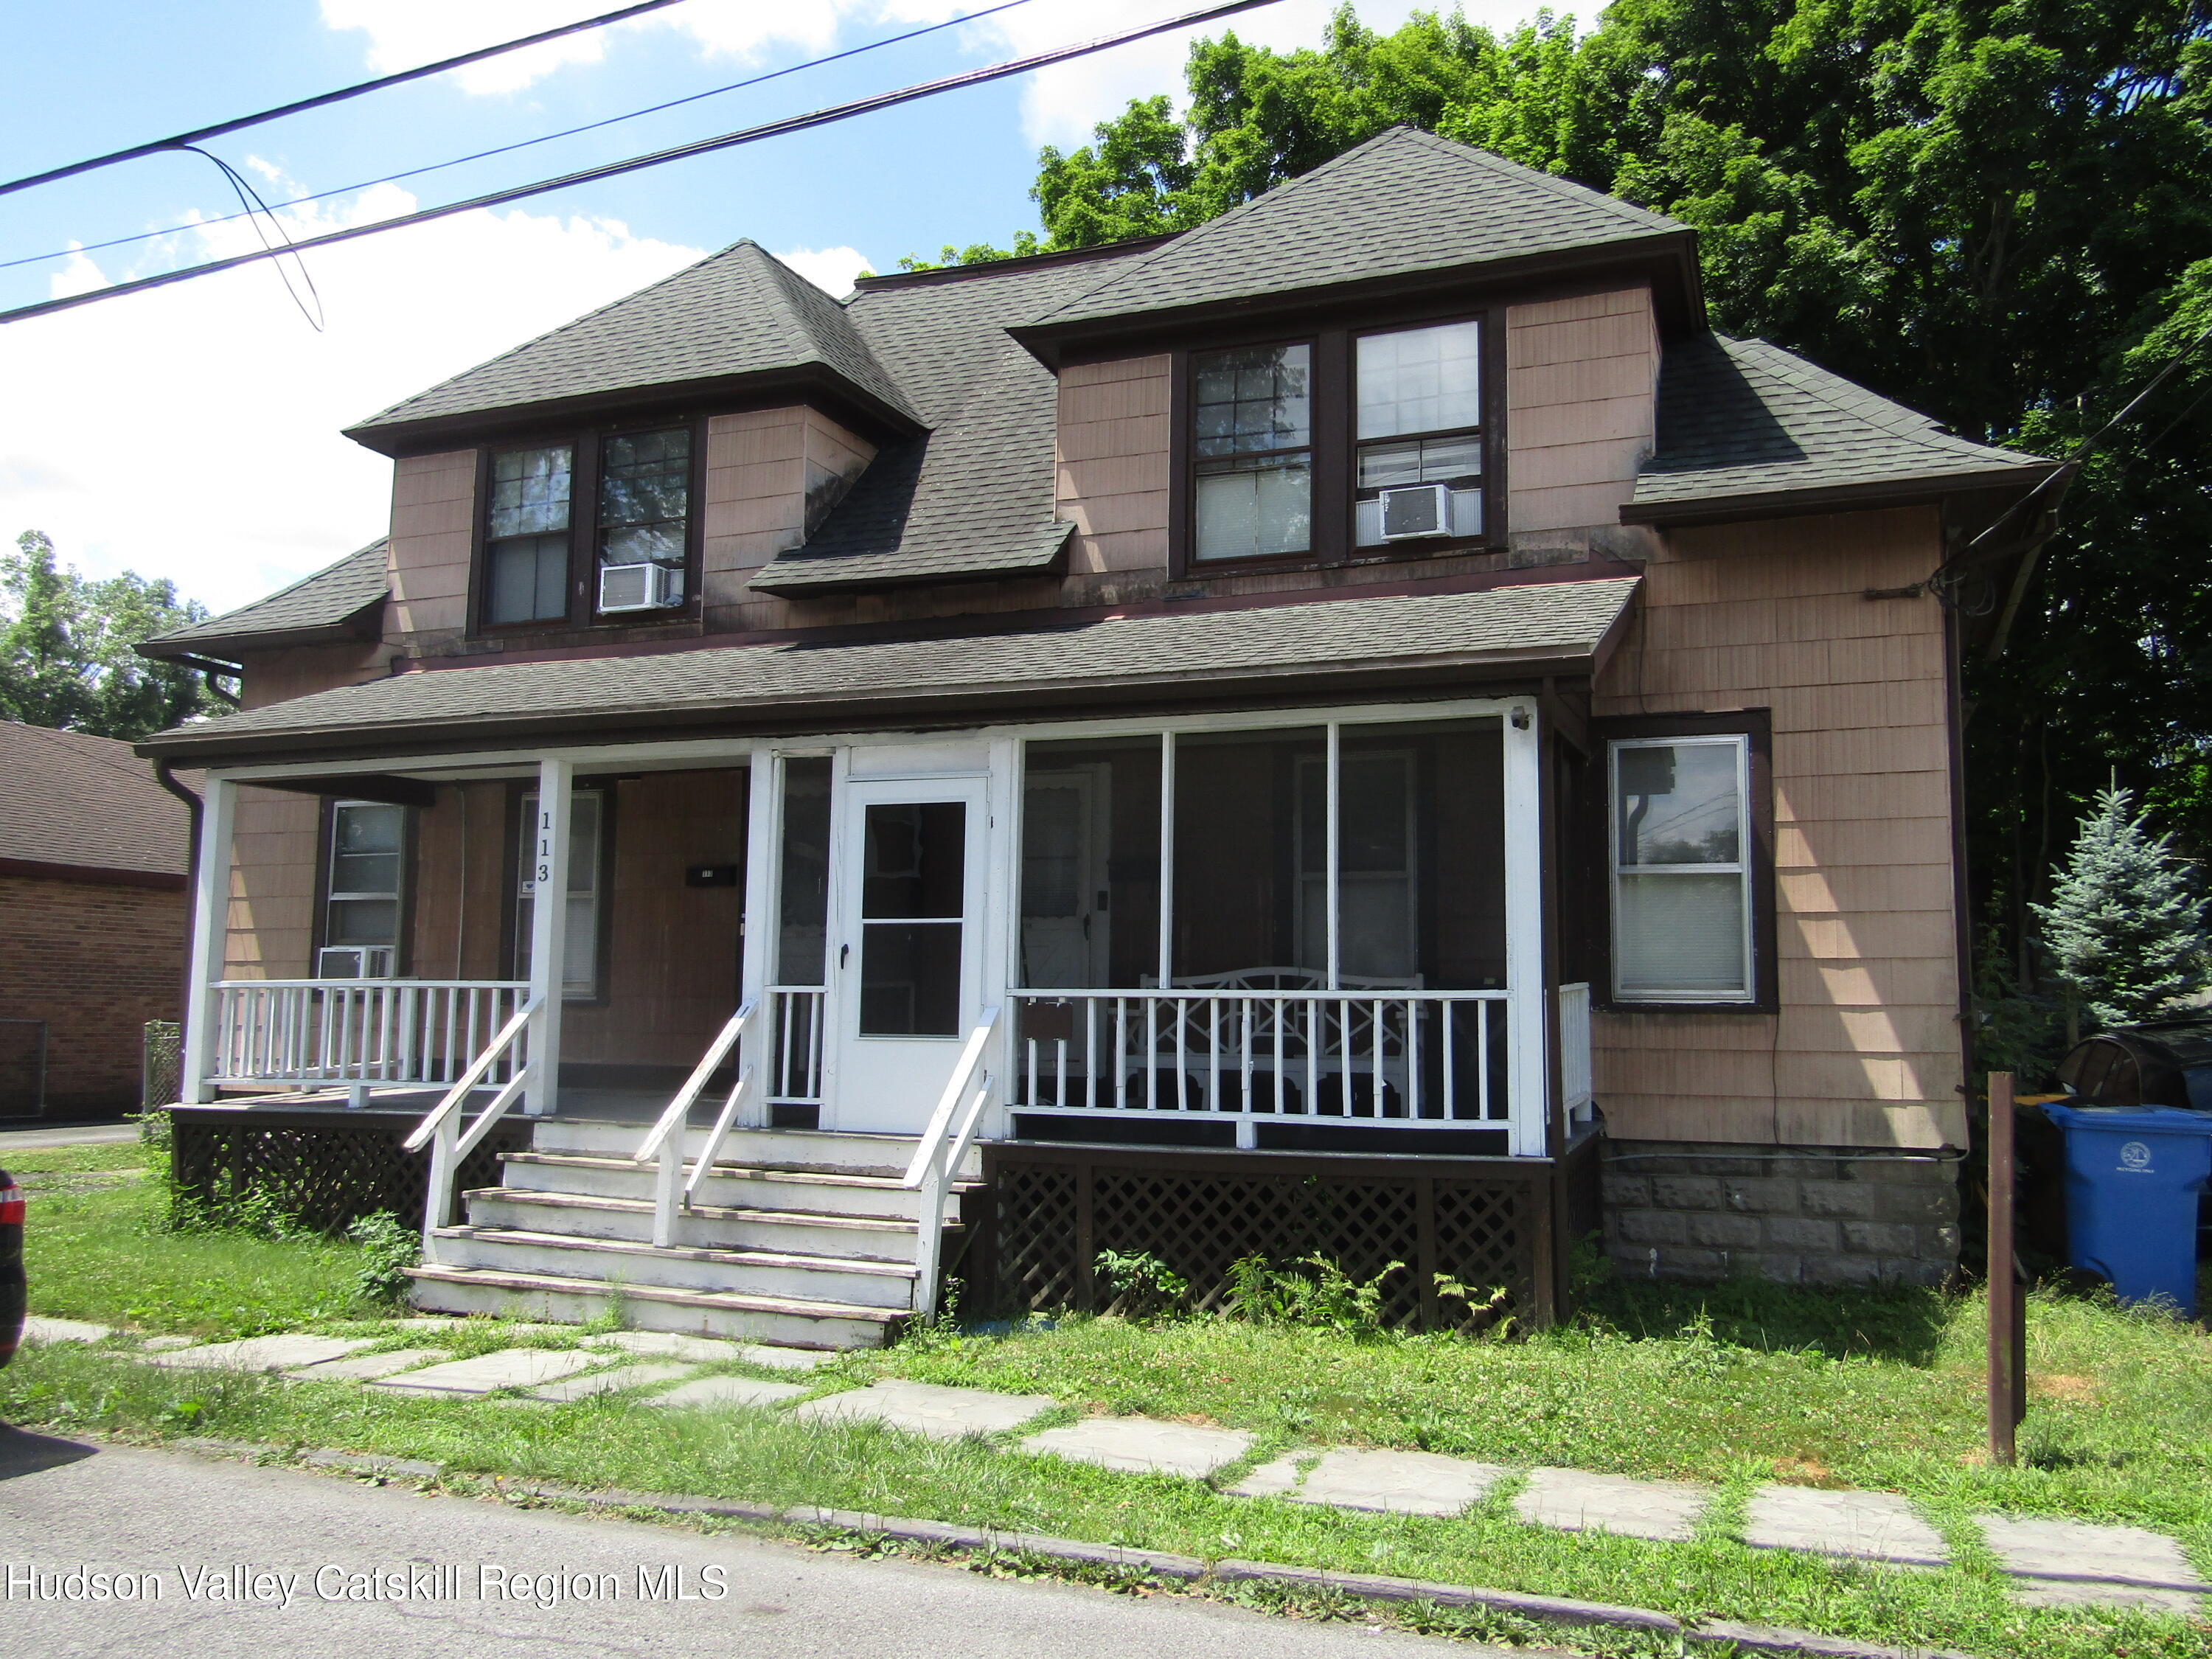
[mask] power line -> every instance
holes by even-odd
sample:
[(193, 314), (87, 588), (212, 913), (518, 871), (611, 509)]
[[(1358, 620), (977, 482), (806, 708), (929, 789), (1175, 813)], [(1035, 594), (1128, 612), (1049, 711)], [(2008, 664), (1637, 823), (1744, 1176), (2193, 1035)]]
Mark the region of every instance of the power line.
[(147, 156), (439, 73), (562, 37), (605, 27), (680, 3), (683, 0), (643, 0), (621, 9), (267, 110), (95, 157), (0, 184), (0, 196), (126, 161)]
[[(1031, 0), (1003, 0), (1000, 4), (728, 84), (594, 122), (353, 184), (289, 198), (274, 205), (279, 209), (316, 202), (454, 167), (641, 118), (921, 38), (1030, 3)], [(0, 261), (0, 270), (176, 235), (184, 231), (201, 230), (252, 216), (250, 210), (89, 244), (82, 244), (42, 254)]]
[(1276, 3), (1272, 0), (1227, 0), (1222, 3), (1099, 39), (1000, 63), (957, 75), (687, 143), (364, 225), (325, 233), (277, 248), (251, 252), (105, 288), (0, 312), (0, 325), (48, 314), (294, 252), (338, 243), (527, 198), (811, 128), (1078, 58), (1153, 35), (1194, 27)]

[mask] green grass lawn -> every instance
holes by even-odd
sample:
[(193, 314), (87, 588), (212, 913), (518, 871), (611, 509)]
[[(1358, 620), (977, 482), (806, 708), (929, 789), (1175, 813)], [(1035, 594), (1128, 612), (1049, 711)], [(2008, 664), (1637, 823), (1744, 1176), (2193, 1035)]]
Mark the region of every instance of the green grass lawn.
[(167, 1153), (156, 1153), (137, 1139), (128, 1141), (76, 1144), (57, 1146), (18, 1149), (0, 1154), (0, 1164), (15, 1176), (144, 1170), (156, 1159), (165, 1160)]
[[(1930, 1292), (1818, 1295), (1753, 1285), (1703, 1291), (1641, 1285), (1606, 1288), (1584, 1325), (1515, 1342), (1348, 1336), (1198, 1319), (1146, 1328), (1096, 1319), (923, 1339), (816, 1375), (825, 1389), (885, 1374), (1054, 1395), (1064, 1421), (1095, 1409), (1204, 1419), (1255, 1431), (1254, 1462), (1296, 1444), (1412, 1446), (1497, 1461), (1708, 1480), (1722, 1492), (1698, 1537), (1681, 1545), (1556, 1533), (1515, 1519), (1510, 1481), (1468, 1515), (1447, 1520), (1351, 1514), (1274, 1501), (1231, 1500), (1200, 1483), (1115, 1473), (973, 1443), (945, 1446), (867, 1428), (814, 1427), (773, 1413), (659, 1413), (614, 1398), (544, 1407), (405, 1399), (354, 1387), (152, 1370), (113, 1348), (33, 1350), (0, 1376), (0, 1411), (14, 1422), (150, 1438), (188, 1432), (429, 1458), (454, 1471), (835, 1507), (1024, 1529), (1216, 1558), (1232, 1556), (1514, 1589), (2002, 1656), (2208, 1657), (2212, 1623), (2124, 1612), (2023, 1607), (1964, 1525), (1988, 1508), (2144, 1524), (2182, 1537), (2201, 1570), (2212, 1570), (2212, 1339), (2203, 1328), (2053, 1293), (2033, 1300), (2030, 1361), (2038, 1383), (2016, 1471), (1982, 1462), (1977, 1302)], [(34, 1310), (222, 1334), (356, 1316), (351, 1247), (150, 1231), (150, 1190), (62, 1194), (40, 1205), (29, 1240)], [(1906, 1491), (1954, 1535), (1957, 1562), (1942, 1572), (1887, 1571), (1743, 1547), (1727, 1535), (1753, 1486), (1772, 1480)], [(510, 1339), (474, 1321), (456, 1344), (474, 1350)], [(1494, 1639), (1515, 1633), (1492, 1622), (1449, 1626)], [(1608, 1652), (1650, 1649), (1583, 1636), (1573, 1643)]]

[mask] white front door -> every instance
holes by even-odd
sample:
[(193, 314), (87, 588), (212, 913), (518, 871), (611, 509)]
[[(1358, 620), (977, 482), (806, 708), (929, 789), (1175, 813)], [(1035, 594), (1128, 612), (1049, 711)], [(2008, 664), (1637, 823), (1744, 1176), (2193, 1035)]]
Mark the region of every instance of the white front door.
[(861, 781), (848, 784), (843, 812), (838, 924), (830, 970), (834, 981), (838, 1050), (828, 1126), (839, 1131), (918, 1134), (925, 1127), (980, 1011), (987, 803), (985, 779)]

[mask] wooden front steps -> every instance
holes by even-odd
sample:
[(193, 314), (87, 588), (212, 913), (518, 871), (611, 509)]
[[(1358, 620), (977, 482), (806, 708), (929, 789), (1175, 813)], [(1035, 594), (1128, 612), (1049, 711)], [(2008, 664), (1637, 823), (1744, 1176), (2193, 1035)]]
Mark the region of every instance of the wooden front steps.
[[(733, 1133), (665, 1246), (653, 1243), (655, 1170), (629, 1157), (643, 1133), (636, 1125), (551, 1121), (536, 1125), (531, 1150), (501, 1154), (502, 1184), (466, 1193), (466, 1223), (436, 1230), (423, 1265), (412, 1270), (414, 1304), (429, 1310), (584, 1322), (618, 1306), (625, 1325), (815, 1348), (878, 1346), (896, 1333), (912, 1309), (920, 1198), (899, 1180), (915, 1142), (893, 1137), (757, 1131)], [(703, 1132), (688, 1133), (687, 1160), (703, 1150)], [(935, 1224), (958, 1227), (952, 1202)]]

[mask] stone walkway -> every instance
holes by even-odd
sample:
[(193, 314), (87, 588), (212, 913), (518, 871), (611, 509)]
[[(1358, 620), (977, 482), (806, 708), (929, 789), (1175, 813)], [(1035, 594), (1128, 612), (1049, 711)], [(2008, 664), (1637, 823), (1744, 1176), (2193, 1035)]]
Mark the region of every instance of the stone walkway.
[[(401, 1396), (555, 1403), (636, 1389), (638, 1403), (659, 1408), (783, 1407), (810, 1392), (805, 1384), (696, 1370), (699, 1365), (733, 1361), (786, 1370), (808, 1370), (836, 1356), (673, 1334), (627, 1331), (592, 1337), (589, 1348), (507, 1347), (461, 1359), (432, 1346), (364, 1353), (391, 1338), (276, 1335), (210, 1345), (150, 1339), (138, 1351), (145, 1363), (171, 1370), (240, 1368), (310, 1381), (349, 1382)], [(1522, 1470), (1425, 1451), (1297, 1447), (1246, 1470), (1221, 1489), (1226, 1495), (1373, 1512), (1450, 1517), (1508, 1490), (1514, 1514), (1529, 1524), (1665, 1541), (1688, 1540), (1705, 1520), (1716, 1493), (1709, 1486), (1547, 1468)], [(2026, 1601), (2039, 1605), (2106, 1604), (2194, 1615), (2211, 1589), (2173, 1539), (2141, 1528), (1984, 1513), (1974, 1522)], [(1749, 1493), (1740, 1536), (1744, 1544), (1911, 1571), (1941, 1570), (1954, 1559), (1943, 1534), (1899, 1494), (1765, 1485)], [(820, 1425), (869, 1425), (945, 1440), (1014, 1434), (1061, 1406), (1055, 1398), (889, 1379), (802, 1401), (791, 1415)], [(1206, 1481), (1245, 1462), (1255, 1441), (1251, 1433), (1199, 1423), (1104, 1415), (1027, 1433), (1013, 1449), (1121, 1471)], [(26, 1322), (25, 1344), (103, 1340), (113, 1334), (102, 1326), (34, 1317)], [(458, 1319), (426, 1317), (392, 1322), (391, 1331), (413, 1335), (466, 1328)], [(507, 1326), (500, 1334), (566, 1334), (570, 1327)]]

